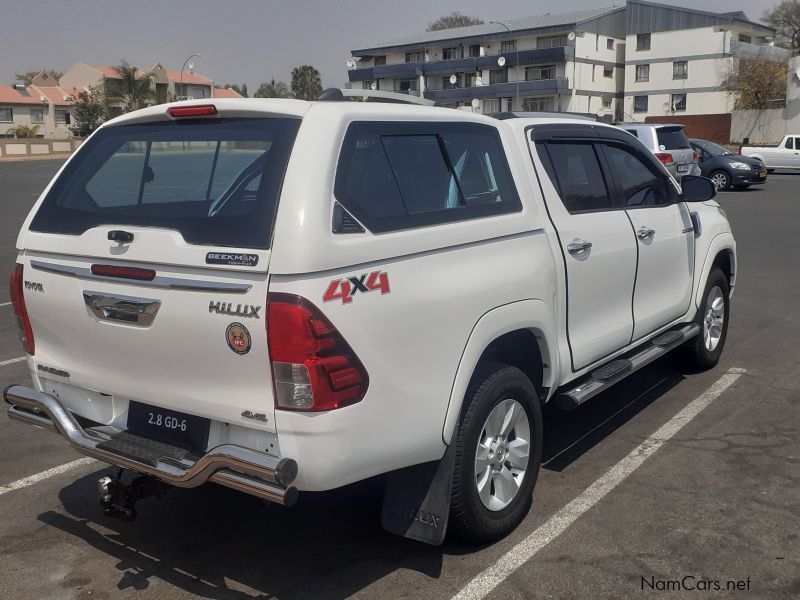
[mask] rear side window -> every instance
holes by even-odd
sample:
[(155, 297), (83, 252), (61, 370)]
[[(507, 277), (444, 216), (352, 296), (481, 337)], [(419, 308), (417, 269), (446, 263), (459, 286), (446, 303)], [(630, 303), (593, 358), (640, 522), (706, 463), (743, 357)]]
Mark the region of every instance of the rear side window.
[(97, 225), (129, 225), (162, 227), (179, 231), (187, 243), (193, 244), (261, 249), (269, 247), (272, 225), (280, 189), (293, 142), (299, 126), (299, 120), (283, 118), (164, 122), (102, 128), (86, 143), (57, 180), (32, 221), (31, 230), (53, 233), (79, 235)]
[(350, 125), (344, 140), (336, 176), (335, 193), (337, 200), (371, 231), (378, 233), (496, 215), (522, 210), (497, 130), (489, 126), (465, 123), (419, 123), (355, 122)]
[(571, 214), (611, 209), (612, 205), (596, 152), (593, 143), (568, 142), (551, 142), (544, 144), (537, 144), (545, 169), (559, 193), (565, 207)]
[(664, 150), (690, 149), (689, 141), (683, 129), (678, 127), (671, 128), (663, 127), (656, 130), (659, 149)]

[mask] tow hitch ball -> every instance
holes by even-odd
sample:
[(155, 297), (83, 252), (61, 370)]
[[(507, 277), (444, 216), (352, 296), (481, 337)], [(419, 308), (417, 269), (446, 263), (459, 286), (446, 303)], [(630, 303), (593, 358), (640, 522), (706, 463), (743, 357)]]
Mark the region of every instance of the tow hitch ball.
[(104, 476), (98, 480), (98, 489), (100, 496), (100, 503), (104, 510), (104, 515), (125, 521), (130, 522), (135, 520), (137, 515), (135, 505), (138, 500), (152, 496), (162, 499), (166, 496), (168, 486), (151, 476), (143, 475), (136, 477), (127, 485), (122, 481), (122, 470), (116, 477)]

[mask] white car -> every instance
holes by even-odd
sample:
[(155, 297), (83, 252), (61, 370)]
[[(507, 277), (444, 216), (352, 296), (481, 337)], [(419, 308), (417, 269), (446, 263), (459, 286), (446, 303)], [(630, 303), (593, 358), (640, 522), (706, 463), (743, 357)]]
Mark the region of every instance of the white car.
[(572, 409), (678, 345), (702, 369), (716, 365), (725, 342), (737, 261), (733, 235), (708, 179), (684, 176), (681, 190), (655, 157), (630, 135), (614, 127), (556, 116), (495, 118), (450, 109), (382, 103), (223, 98), (155, 106), (111, 120), (90, 137), (47, 186), (22, 227), (10, 290), (34, 387), (12, 386), (4, 392), (11, 418), (58, 432), (79, 452), (133, 471), (131, 482), (107, 476), (99, 484), (107, 514), (132, 520), (135, 500), (173, 486), (194, 487), (209, 480), (275, 502), (291, 505), (303, 491), (328, 490), (387, 473), (382, 524), (391, 532), (440, 544), (448, 527), (463, 539), (485, 543), (509, 533), (529, 510), (542, 455), (542, 404), (553, 401)]
[(766, 165), (768, 173), (772, 173), (775, 169), (800, 169), (800, 135), (793, 135), (789, 134), (784, 136), (783, 140), (776, 146), (760, 145), (762, 146), (741, 146), (739, 149), (739, 154), (759, 160)]

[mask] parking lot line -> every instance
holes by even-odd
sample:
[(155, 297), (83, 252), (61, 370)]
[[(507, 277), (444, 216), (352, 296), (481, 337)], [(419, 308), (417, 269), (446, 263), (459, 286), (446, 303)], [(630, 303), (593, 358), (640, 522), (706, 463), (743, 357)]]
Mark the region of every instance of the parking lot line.
[(9, 360), (0, 361), (0, 367), (9, 365), (17, 363), (26, 360), (26, 357), (17, 357), (19, 358), (7, 359)]
[(0, 303), (0, 307), (3, 307), (8, 306), (12, 304), (11, 302), (6, 302), (4, 303)]
[(45, 479), (65, 473), (75, 468), (95, 462), (95, 459), (85, 457), (50, 469), (45, 471), (16, 481), (4, 486), (0, 486), (0, 495), (16, 490), (31, 486)]
[(560, 535), (583, 514), (596, 504), (630, 475), (665, 443), (735, 382), (747, 370), (735, 368), (723, 375), (702, 394), (690, 403), (620, 461), (582, 493), (561, 509), (537, 529), (503, 555), (495, 564), (480, 573), (454, 596), (452, 600), (478, 600), (486, 597), (501, 583), (548, 544)]

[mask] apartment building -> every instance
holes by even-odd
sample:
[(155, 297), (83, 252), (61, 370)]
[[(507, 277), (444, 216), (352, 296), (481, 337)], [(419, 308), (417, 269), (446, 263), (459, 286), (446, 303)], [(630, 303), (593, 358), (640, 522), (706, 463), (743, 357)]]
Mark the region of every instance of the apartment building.
[(775, 30), (749, 20), (744, 12), (712, 13), (700, 10), (655, 4), (641, 0), (628, 0), (626, 8), (627, 25), (624, 88), (625, 119), (638, 121), (691, 116), (721, 120), (728, 119), (734, 103), (733, 97), (723, 86), (735, 74), (740, 59), (761, 57), (786, 62), (790, 56), (790, 52), (773, 46)]
[(51, 139), (67, 139), (71, 134), (69, 128), (72, 118), (70, 94), (58, 85), (58, 81), (45, 75), (36, 75), (30, 87), (20, 84), (9, 86), (0, 85), (0, 138), (16, 137), (14, 131), (18, 126), (36, 127), (36, 137), (45, 137)]
[(621, 115), (624, 77), (625, 7), (610, 7), (513, 19), (495, 23), (418, 34), (353, 50), (348, 75), (351, 86), (400, 92), (424, 97), (453, 108), (470, 107), (488, 113), (511, 110), (564, 111), (598, 114)]

